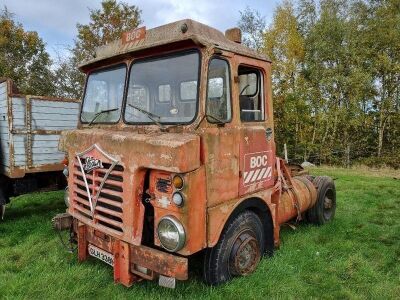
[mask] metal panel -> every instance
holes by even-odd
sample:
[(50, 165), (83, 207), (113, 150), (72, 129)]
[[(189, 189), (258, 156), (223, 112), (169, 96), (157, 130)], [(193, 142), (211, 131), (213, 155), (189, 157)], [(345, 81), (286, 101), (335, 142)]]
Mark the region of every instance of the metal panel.
[(51, 101), (32, 98), (31, 101), (31, 108), (32, 130), (64, 130), (77, 128), (76, 127), (78, 121), (79, 107), (79, 103), (73, 102), (69, 102)]
[(59, 135), (42, 135), (34, 134), (32, 141), (32, 160), (34, 166), (51, 163), (58, 163), (63, 160), (65, 154), (58, 150)]
[[(11, 93), (11, 88), (12, 82), (8, 79), (0, 83), (0, 147), (1, 151), (0, 168), (1, 172), (12, 178), (22, 177), (27, 173), (61, 170), (62, 166), (61, 162), (64, 157), (64, 153), (58, 150), (58, 146), (59, 136), (62, 130), (72, 129), (76, 128), (78, 122), (79, 106), (80, 104), (78, 100), (70, 99), (61, 99), (38, 96), (29, 96)], [(6, 168), (1, 164), (6, 164)]]
[(26, 123), (25, 119), (26, 109), (26, 105), (25, 98), (21, 97), (11, 97), (13, 120), (13, 129), (26, 129)]
[(59, 132), (62, 130), (72, 129), (76, 127), (78, 121), (79, 103), (75, 101), (69, 102), (64, 100), (62, 101), (54, 99), (47, 99), (43, 97), (35, 97), (27, 96), (23, 98), (20, 96), (12, 98), (13, 118), (14, 125), (13, 136), (15, 166), (20, 167), (26, 167), (26, 172), (30, 172), (30, 170), (44, 165), (53, 164), (59, 164), (65, 155), (58, 150)]
[(7, 81), (0, 82), (0, 166), (1, 170), (5, 170), (9, 168), (10, 164), (9, 155), (9, 127), (7, 99), (8, 91), (7, 86)]

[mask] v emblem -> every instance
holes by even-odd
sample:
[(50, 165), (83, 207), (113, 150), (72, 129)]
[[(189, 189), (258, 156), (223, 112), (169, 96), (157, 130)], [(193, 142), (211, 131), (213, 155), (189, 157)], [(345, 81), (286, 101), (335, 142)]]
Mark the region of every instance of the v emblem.
[[(115, 159), (106, 153), (96, 144), (95, 144), (83, 152), (76, 154), (85, 186), (90, 206), (90, 209), (93, 217), (101, 191), (110, 174), (118, 163), (119, 161)], [(88, 168), (82, 164), (82, 159), (85, 159), (87, 163), (87, 161), (95, 161), (98, 167), (94, 168)], [(97, 186), (98, 181), (98, 175), (99, 169), (105, 172), (104, 176), (100, 182), (100, 185)], [(92, 173), (92, 179), (91, 187), (88, 183), (88, 176), (91, 171)], [(106, 170), (104, 170), (103, 163), (109, 164), (111, 166)]]

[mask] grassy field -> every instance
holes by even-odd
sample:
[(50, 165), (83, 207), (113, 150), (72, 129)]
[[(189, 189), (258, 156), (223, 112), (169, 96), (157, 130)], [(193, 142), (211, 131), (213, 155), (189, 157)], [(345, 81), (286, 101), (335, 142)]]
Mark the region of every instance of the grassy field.
[(143, 299), (209, 298), (218, 299), (272, 298), (289, 299), (329, 298), (354, 299), (400, 299), (400, 186), (399, 173), (377, 172), (366, 170), (325, 169), (312, 169), (312, 174), (327, 174), (334, 177), (337, 187), (338, 206), (335, 221), (322, 227), (300, 224), (295, 231), (286, 225), (282, 231), (282, 245), (272, 258), (263, 260), (255, 274), (244, 278), (238, 278), (223, 286), (211, 288), (202, 284), (199, 273), (194, 271), (189, 282), (178, 282), (176, 290), (160, 288), (156, 282), (142, 282), (128, 289), (112, 283), (112, 269), (101, 262), (93, 259), (81, 264), (77, 263), (76, 255), (65, 252), (51, 226), (50, 220), (55, 214), (64, 210), (64, 206), (61, 192), (54, 192), (28, 195), (16, 198), (7, 212), (6, 219), (0, 226), (0, 298), (11, 299), (73, 299), (82, 298)]

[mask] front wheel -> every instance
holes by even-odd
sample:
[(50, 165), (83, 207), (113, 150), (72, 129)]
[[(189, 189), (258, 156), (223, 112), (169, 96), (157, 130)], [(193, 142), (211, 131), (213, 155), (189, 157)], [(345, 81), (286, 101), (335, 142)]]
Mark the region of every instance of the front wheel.
[(246, 211), (237, 216), (227, 224), (217, 244), (212, 248), (207, 249), (204, 259), (203, 272), (204, 281), (210, 285), (217, 285), (229, 281), (233, 277), (247, 275), (254, 272), (265, 250), (265, 239), (263, 226), (259, 217), (254, 212)]

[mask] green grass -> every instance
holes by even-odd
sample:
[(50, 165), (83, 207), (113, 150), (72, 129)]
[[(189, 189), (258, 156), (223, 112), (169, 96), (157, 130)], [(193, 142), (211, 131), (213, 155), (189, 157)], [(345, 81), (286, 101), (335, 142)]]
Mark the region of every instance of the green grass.
[(226, 285), (211, 288), (202, 284), (199, 272), (194, 271), (188, 282), (178, 282), (176, 290), (171, 290), (159, 287), (156, 282), (141, 282), (128, 289), (113, 283), (112, 269), (102, 262), (92, 259), (82, 263), (76, 262), (76, 255), (67, 253), (60, 244), (58, 238), (52, 229), (50, 221), (55, 214), (64, 211), (62, 192), (54, 192), (28, 195), (16, 198), (7, 212), (6, 219), (0, 226), (0, 298), (11, 299), (73, 299), (82, 298), (143, 299), (205, 298), (225, 299), (260, 298), (299, 299), (322, 298), (361, 299), (400, 299), (400, 180), (394, 179), (392, 175), (376, 172), (326, 168), (311, 170), (315, 174), (327, 174), (336, 178), (338, 205), (335, 221), (322, 227), (300, 224), (295, 231), (287, 226), (282, 229), (281, 247), (272, 258), (263, 260), (255, 273), (250, 276), (236, 279)]

